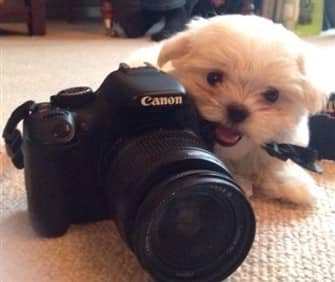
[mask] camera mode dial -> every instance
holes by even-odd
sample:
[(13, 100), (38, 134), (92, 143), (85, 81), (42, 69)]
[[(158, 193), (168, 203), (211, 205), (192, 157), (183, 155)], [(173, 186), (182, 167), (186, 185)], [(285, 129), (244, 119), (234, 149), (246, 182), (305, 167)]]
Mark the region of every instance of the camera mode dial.
[(51, 96), (51, 103), (56, 106), (70, 108), (79, 107), (90, 102), (95, 99), (95, 95), (90, 87), (82, 86), (84, 87), (74, 87), (65, 89), (59, 92), (55, 95)]

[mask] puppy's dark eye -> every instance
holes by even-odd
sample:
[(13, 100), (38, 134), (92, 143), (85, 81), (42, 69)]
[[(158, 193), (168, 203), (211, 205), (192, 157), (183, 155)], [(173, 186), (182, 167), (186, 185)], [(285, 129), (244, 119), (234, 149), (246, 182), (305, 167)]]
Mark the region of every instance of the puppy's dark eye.
[(266, 101), (270, 103), (274, 103), (278, 100), (279, 96), (279, 92), (278, 90), (274, 88), (271, 88), (262, 93), (263, 96)]
[(207, 75), (207, 81), (211, 86), (215, 86), (219, 83), (222, 83), (223, 81), (223, 73), (218, 71), (212, 71), (214, 72), (209, 72)]

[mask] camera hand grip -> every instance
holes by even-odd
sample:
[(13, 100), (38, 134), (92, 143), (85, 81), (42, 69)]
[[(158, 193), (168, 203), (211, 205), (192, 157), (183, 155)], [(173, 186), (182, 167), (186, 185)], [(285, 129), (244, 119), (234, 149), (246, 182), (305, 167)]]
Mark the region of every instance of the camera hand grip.
[(68, 221), (67, 196), (71, 186), (66, 182), (67, 178), (63, 175), (67, 171), (61, 169), (71, 149), (65, 146), (40, 145), (25, 139), (23, 145), (25, 169), (24, 172), (27, 195), (28, 210), (31, 222), (33, 227), (37, 234), (44, 237), (55, 237), (63, 235), (66, 231), (69, 225)]

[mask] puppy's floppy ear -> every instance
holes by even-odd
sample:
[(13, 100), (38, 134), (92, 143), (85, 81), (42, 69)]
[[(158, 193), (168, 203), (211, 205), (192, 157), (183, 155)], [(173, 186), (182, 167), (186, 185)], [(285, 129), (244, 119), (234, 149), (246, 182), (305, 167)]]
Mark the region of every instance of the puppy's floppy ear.
[(189, 53), (191, 49), (191, 38), (190, 31), (185, 31), (179, 33), (171, 38), (164, 41), (158, 58), (158, 65), (159, 67), (163, 67), (166, 63), (170, 62), (174, 66), (177, 60), (183, 57)]
[(311, 73), (309, 73), (306, 67), (306, 61), (304, 55), (300, 54), (297, 58), (297, 63), (302, 76), (302, 84), (304, 93), (304, 98), (306, 107), (311, 114), (317, 113), (323, 110), (327, 102), (327, 93), (322, 88), (317, 85), (315, 77), (312, 77)]

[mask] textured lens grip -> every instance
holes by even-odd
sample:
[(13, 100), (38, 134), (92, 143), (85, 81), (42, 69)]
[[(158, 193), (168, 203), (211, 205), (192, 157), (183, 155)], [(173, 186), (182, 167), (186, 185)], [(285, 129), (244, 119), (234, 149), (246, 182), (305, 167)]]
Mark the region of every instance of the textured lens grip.
[(227, 176), (228, 181), (232, 181), (227, 171), (222, 162), (217, 159), (213, 154), (206, 150), (202, 140), (190, 131), (174, 130), (158, 130), (129, 140), (118, 146), (118, 150), (113, 159), (106, 175), (106, 190), (111, 206), (111, 212), (114, 216), (121, 233), (126, 239), (129, 242), (138, 207), (153, 187), (162, 180), (184, 171), (203, 169), (207, 169), (219, 172)]
[[(113, 159), (107, 175), (107, 192), (108, 198), (112, 204), (115, 221), (122, 236), (139, 259), (143, 267), (147, 269), (159, 281), (191, 281), (213, 281), (226, 277), (231, 273), (242, 263), (250, 248), (254, 238), (255, 222), (252, 208), (222, 162), (206, 149), (201, 139), (190, 131), (178, 130), (158, 130), (124, 141), (114, 148)], [(220, 214), (225, 214), (226, 218), (220, 233), (223, 237), (227, 237), (223, 250), (218, 258), (209, 251), (204, 262), (198, 261), (202, 265), (191, 267), (191, 273), (179, 263), (172, 264), (174, 258), (170, 258), (171, 262), (165, 263), (166, 255), (162, 255), (165, 259), (160, 259), (161, 252), (156, 239), (151, 240), (147, 238), (157, 238), (157, 229), (150, 227), (155, 222), (159, 222), (157, 215), (161, 212), (159, 208), (165, 209), (172, 203), (168, 200), (174, 198), (179, 200), (181, 194), (189, 195), (198, 198), (200, 191), (207, 197), (220, 200)], [(205, 238), (212, 238), (212, 234)]]

